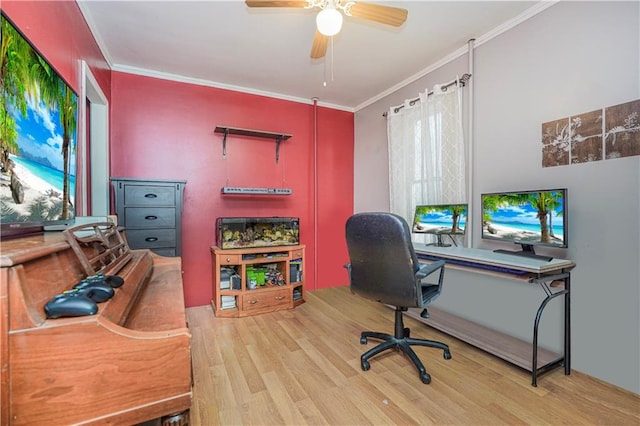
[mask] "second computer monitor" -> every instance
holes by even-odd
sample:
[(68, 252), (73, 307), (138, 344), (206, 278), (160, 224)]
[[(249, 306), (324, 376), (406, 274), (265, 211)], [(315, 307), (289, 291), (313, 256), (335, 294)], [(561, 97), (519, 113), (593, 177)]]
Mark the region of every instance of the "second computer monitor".
[(465, 231), (468, 214), (468, 204), (461, 204), (440, 204), (420, 205), (416, 206), (412, 228), (412, 233), (418, 233), (438, 235), (463, 235)]

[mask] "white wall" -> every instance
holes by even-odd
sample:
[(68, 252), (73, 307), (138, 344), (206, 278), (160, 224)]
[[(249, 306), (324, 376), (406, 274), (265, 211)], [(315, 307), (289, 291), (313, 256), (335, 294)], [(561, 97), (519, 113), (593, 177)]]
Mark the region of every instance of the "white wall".
[[(572, 368), (640, 394), (640, 156), (547, 168), (541, 166), (541, 123), (626, 102), (640, 98), (640, 2), (623, 2), (560, 2), (501, 34), (478, 45), (475, 50), (474, 89), (474, 109), (473, 208), (471, 219), (475, 224), (471, 246), (492, 249), (500, 246), (480, 240), (480, 194), (486, 192), (564, 187), (568, 188), (569, 249), (547, 250), (546, 254), (572, 259), (578, 264), (572, 274)], [(467, 58), (459, 58), (356, 113), (355, 176), (355, 211), (388, 210), (389, 201), (385, 110), (437, 83), (443, 83), (467, 71)], [(459, 291), (450, 290), (452, 296), (445, 298), (447, 288), (443, 293), (442, 302), (463, 311), (476, 304), (483, 304), (487, 322), (500, 322), (504, 330), (515, 335), (523, 334), (504, 314), (490, 317), (492, 312), (502, 312), (505, 305), (519, 306), (516, 294), (500, 292), (498, 285), (481, 299), (460, 297)], [(450, 278), (445, 285), (456, 286)]]

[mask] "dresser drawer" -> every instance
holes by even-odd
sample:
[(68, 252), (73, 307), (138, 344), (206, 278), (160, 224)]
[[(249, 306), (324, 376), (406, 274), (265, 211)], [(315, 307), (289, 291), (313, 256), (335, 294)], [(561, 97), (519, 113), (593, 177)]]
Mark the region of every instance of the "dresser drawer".
[(139, 205), (143, 206), (147, 205), (152, 206), (172, 206), (176, 205), (176, 189), (172, 186), (148, 185), (139, 185), (127, 184), (124, 188), (124, 202), (125, 206), (132, 205)]
[(127, 228), (172, 228), (176, 226), (176, 209), (171, 207), (127, 207), (125, 210), (125, 221)]
[(254, 292), (249, 291), (241, 296), (241, 305), (244, 312), (256, 313), (262, 310), (266, 312), (282, 309), (287, 309), (292, 307), (291, 289), (280, 289), (282, 290), (265, 291), (257, 290)]
[(176, 233), (175, 229), (126, 229), (126, 234), (130, 247), (133, 249), (141, 248), (150, 249), (162, 247), (176, 247)]

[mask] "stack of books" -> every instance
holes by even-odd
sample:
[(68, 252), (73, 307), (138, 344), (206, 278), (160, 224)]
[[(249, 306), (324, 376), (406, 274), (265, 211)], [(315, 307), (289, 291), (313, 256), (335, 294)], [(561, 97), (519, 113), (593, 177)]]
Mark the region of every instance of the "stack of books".
[(227, 296), (223, 295), (222, 297), (221, 295), (221, 309), (229, 309), (236, 308), (236, 300), (235, 296)]
[(299, 259), (295, 259), (291, 260), (290, 265), (290, 283), (294, 283), (302, 281), (302, 260), (300, 257)]
[(232, 269), (222, 267), (224, 268), (220, 268), (220, 289), (230, 289), (231, 287), (231, 276), (235, 271)]
[(293, 289), (293, 300), (296, 301), (302, 299), (302, 293), (301, 288), (297, 287)]

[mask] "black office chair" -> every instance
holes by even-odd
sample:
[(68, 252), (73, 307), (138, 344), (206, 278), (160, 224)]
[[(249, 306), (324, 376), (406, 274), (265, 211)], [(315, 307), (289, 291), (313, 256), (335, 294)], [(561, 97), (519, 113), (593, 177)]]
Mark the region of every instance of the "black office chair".
[[(361, 369), (366, 372), (370, 367), (370, 358), (388, 349), (395, 348), (406, 353), (418, 369), (421, 380), (427, 385), (432, 380), (410, 345), (418, 345), (443, 349), (445, 359), (452, 359), (449, 347), (443, 343), (431, 340), (410, 338), (410, 328), (405, 328), (403, 322), (403, 312), (410, 308), (422, 308), (421, 317), (428, 318), (426, 306), (440, 295), (443, 282), (445, 261), (439, 261), (429, 264), (419, 264), (411, 240), (411, 233), (408, 225), (402, 217), (389, 213), (360, 213), (352, 216), (346, 221), (346, 239), (350, 261), (346, 266), (349, 273), (350, 289), (354, 294), (386, 304), (395, 306), (395, 335), (369, 331), (362, 332), (360, 342), (366, 345), (368, 337), (383, 340), (380, 344), (361, 355)], [(439, 270), (439, 276), (437, 283), (427, 283), (422, 280)]]

